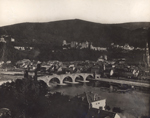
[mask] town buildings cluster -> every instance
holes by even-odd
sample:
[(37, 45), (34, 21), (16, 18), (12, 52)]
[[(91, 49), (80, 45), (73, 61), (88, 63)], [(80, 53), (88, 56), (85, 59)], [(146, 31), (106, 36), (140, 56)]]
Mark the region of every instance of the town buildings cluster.
[(134, 46), (130, 46), (130, 45), (126, 43), (125, 45), (122, 45), (111, 43), (111, 48), (114, 48), (121, 49), (129, 51), (136, 50), (145, 50), (145, 48), (136, 47), (136, 49)]
[(24, 51), (25, 50), (30, 50), (34, 49), (34, 47), (28, 46), (14, 46), (15, 49)]
[(70, 49), (89, 49), (97, 51), (106, 51), (109, 49), (107, 48), (122, 49), (127, 51), (138, 50), (145, 50), (145, 48), (130, 46), (130, 45), (126, 43), (125, 45), (122, 45), (111, 43), (110, 47), (98, 47), (100, 46), (96, 47), (92, 45), (94, 44), (91, 42), (85, 41), (83, 42), (71, 41), (69, 44), (65, 39), (62, 44), (63, 50)]
[(0, 38), (0, 42), (6, 43), (11, 42), (15, 42), (15, 39), (13, 38), (9, 35), (1, 35)]
[[(43, 67), (43, 71), (56, 72), (60, 73), (65, 70), (65, 72), (90, 72), (94, 73), (95, 72), (99, 73), (107, 71), (108, 72), (115, 73), (113, 72), (118, 66), (115, 59), (114, 63), (116, 64), (112, 64), (112, 61), (108, 60), (110, 61), (107, 60), (107, 55), (104, 55), (99, 57), (97, 61), (98, 62), (90, 62), (92, 61), (84, 62), (70, 62), (64, 63), (58, 61), (54, 61), (42, 62), (41, 65), (42, 69)], [(85, 41), (83, 42), (71, 41), (69, 44), (65, 39), (62, 44), (62, 48), (65, 50), (66, 49), (88, 49), (100, 51), (107, 51), (107, 47), (97, 47), (93, 46), (92, 42)], [(28, 46), (23, 46), (14, 44), (15, 40), (15, 39), (8, 35), (1, 35), (0, 40), (0, 42), (6, 43), (9, 42), (13, 43), (14, 48), (18, 50), (30, 50), (34, 49), (34, 47)], [(18, 64), (16, 65), (22, 68), (28, 68), (33, 69), (37, 66), (35, 66), (38, 61), (33, 61), (24, 59), (19, 62), (19, 61), (15, 64)], [(143, 61), (149, 68), (150, 66), (150, 61), (149, 52), (148, 43), (146, 43), (146, 48), (139, 48), (141, 50), (145, 50), (145, 54), (143, 54)], [(117, 48), (130, 51), (131, 50), (132, 50), (139, 49), (132, 46), (129, 46), (129, 44), (125, 44), (124, 46), (117, 45), (113, 43), (111, 44), (111, 48)], [(129, 70), (133, 72), (133, 70), (130, 65), (123, 66), (125, 63), (121, 64), (120, 65), (126, 68), (126, 70)], [(9, 64), (11, 61), (12, 60), (8, 61), (7, 60), (6, 64)], [(2, 61), (1, 60), (0, 65), (2, 65), (5, 63)], [(138, 72), (137, 70), (136, 68), (136, 72)], [(122, 61), (121, 59), (120, 63)], [(134, 71), (135, 73), (135, 70)]]
[[(107, 56), (106, 54), (102, 54), (97, 60), (98, 61), (78, 61), (66, 62), (54, 61), (56, 60), (50, 61), (43, 61), (43, 62), (26, 59), (21, 60), (16, 62), (16, 67), (18, 68), (22, 68), (30, 70), (34, 70), (39, 62), (41, 65), (41, 72), (55, 73), (59, 74), (72, 73), (80, 73), (84, 72), (101, 74), (104, 77), (109, 77), (113, 75), (128, 77), (137, 77), (140, 73), (144, 73), (142, 69), (140, 68), (143, 68), (138, 66), (140, 65), (132, 65), (126, 64), (126, 59), (108, 60), (107, 61)], [(145, 53), (143, 56), (143, 61), (147, 67), (150, 67), (150, 60), (149, 55), (148, 42), (146, 45)], [(1, 68), (2, 66), (3, 65), (7, 65), (11, 64), (11, 60), (5, 63), (2, 60), (0, 63)], [(89, 43), (87, 42), (83, 42), (83, 45), (80, 45), (85, 48), (89, 48)], [(78, 43), (72, 42), (72, 47), (72, 48), (76, 48), (76, 45), (73, 45)], [(124, 49), (129, 49), (130, 46), (126, 44)], [(64, 41), (63, 43), (63, 47), (64, 46), (68, 45), (66, 41)], [(114, 47), (116, 46), (114, 44), (110, 44)], [(148, 72), (150, 71), (145, 70)], [(3, 41), (3, 38), (2, 39)]]
[[(75, 41), (71, 41), (69, 44), (66, 40), (63, 40), (62, 47), (63, 50), (70, 49), (89, 49), (97, 51), (107, 51), (109, 47), (99, 47), (101, 46), (95, 47), (92, 42), (85, 41), (79, 42)], [(15, 49), (20, 50), (31, 50), (35, 48), (32, 46), (22, 45), (14, 42), (16, 42), (16, 41), (12, 36), (8, 35), (1, 35), (0, 38), (0, 42), (7, 43), (11, 43), (9, 42), (13, 43)], [(130, 51), (135, 50), (145, 50), (145, 48), (137, 47), (130, 46), (129, 44), (122, 45), (111, 43), (110, 47), (112, 48), (116, 48)], [(35, 40), (34, 38), (33, 41)]]
[[(41, 62), (39, 61), (26, 59), (20, 60), (16, 62), (15, 68), (11, 68), (15, 70), (17, 68), (22, 70), (24, 69), (29, 71), (33, 71), (38, 68), (41, 68), (38, 70), (40, 73), (47, 74), (55, 74), (80, 73), (91, 73), (100, 75), (100, 77), (104, 77), (108, 78), (113, 77), (118, 77), (133, 78), (137, 78), (141, 76), (142, 75), (147, 75), (145, 74), (150, 72), (149, 71), (148, 69), (145, 70), (141, 67), (137, 65), (130, 65), (126, 63), (126, 59), (122, 58), (124, 59), (110, 60), (112, 61), (107, 60), (107, 55), (103, 55), (105, 56), (101, 56), (96, 60), (98, 61), (79, 61), (65, 62), (61, 62), (56, 60), (50, 61), (45, 61)], [(1, 67), (5, 67), (5, 68), (7, 67), (3, 65), (11, 65), (11, 62), (6, 62), (8, 63), (1, 63)], [(9, 70), (9, 69), (10, 68), (6, 69)]]
[(14, 39), (12, 36), (8, 35), (1, 35), (0, 38), (0, 42), (3, 43), (7, 43), (11, 44), (14, 48), (15, 49), (23, 51), (26, 50), (31, 50), (35, 48), (33, 46), (29, 46), (25, 44), (22, 44), (16, 43), (15, 37)]

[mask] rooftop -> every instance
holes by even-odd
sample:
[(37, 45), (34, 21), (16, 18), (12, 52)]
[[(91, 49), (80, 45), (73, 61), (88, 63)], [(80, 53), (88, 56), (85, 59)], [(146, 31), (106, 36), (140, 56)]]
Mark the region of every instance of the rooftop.
[(101, 100), (105, 99), (105, 98), (95, 93), (91, 92), (86, 92), (77, 96), (83, 98), (84, 97), (85, 98), (86, 96), (88, 103), (89, 103)]
[(89, 103), (101, 100), (105, 99), (105, 98), (101, 96), (96, 93), (90, 92), (86, 92), (86, 96)]

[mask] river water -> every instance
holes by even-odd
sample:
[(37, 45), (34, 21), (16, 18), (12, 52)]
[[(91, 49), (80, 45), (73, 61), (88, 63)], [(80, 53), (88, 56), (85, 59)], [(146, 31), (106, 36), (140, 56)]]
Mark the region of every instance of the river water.
[(98, 94), (104, 98), (106, 99), (106, 104), (112, 109), (114, 107), (120, 107), (123, 111), (124, 109), (124, 113), (129, 115), (132, 118), (140, 116), (144, 114), (147, 115), (149, 114), (150, 104), (149, 106), (150, 94), (140, 92), (136, 91), (124, 93), (119, 93), (109, 92), (109, 88), (105, 88), (95, 87), (91, 85), (84, 84), (80, 84), (78, 85), (70, 85), (55, 87), (50, 88), (49, 92), (52, 93), (56, 92), (60, 92), (65, 95), (68, 95), (72, 97), (83, 93), (86, 92), (90, 91)]

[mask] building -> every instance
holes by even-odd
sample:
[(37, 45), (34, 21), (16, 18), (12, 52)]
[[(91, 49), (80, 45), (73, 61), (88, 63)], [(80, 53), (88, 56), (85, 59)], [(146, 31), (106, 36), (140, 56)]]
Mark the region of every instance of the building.
[(150, 61), (149, 50), (148, 43), (147, 41), (145, 49), (145, 53), (143, 55), (143, 60), (144, 64), (146, 67), (150, 67)]
[(27, 68), (27, 66), (31, 64), (31, 61), (28, 59), (22, 59), (24, 60), (20, 60), (16, 62), (16, 66), (18, 67)]
[(67, 41), (65, 40), (63, 40), (63, 42), (62, 46), (63, 46), (67, 45)]
[(10, 36), (12, 35), (1, 35), (0, 38), (0, 42), (8, 43), (13, 42), (15, 42), (15, 39)]
[(25, 50), (25, 47), (21, 46), (14, 46), (15, 49), (20, 50)]
[(134, 49), (137, 50), (141, 50), (142, 51), (143, 50), (144, 52), (145, 48), (142, 48), (138, 47)]
[(87, 92), (83, 94), (77, 96), (77, 98), (81, 98), (83, 102), (84, 100), (85, 104), (86, 102), (90, 110), (91, 108), (105, 110), (106, 103), (106, 99), (102, 97), (95, 93), (91, 92)]
[(14, 48), (18, 50), (23, 50), (21, 51), (26, 50), (30, 50), (34, 49), (34, 47), (28, 46), (15, 45)]
[(81, 44), (81, 49), (88, 48), (89, 48), (89, 42), (87, 41), (83, 42)]
[[(105, 110), (106, 103), (106, 99), (102, 97), (95, 93), (91, 92), (87, 92), (83, 94), (77, 96), (78, 99), (81, 99), (83, 104), (89, 107), (88, 114), (87, 113), (86, 118), (120, 118), (120, 117), (117, 113)], [(80, 100), (75, 99), (78, 101)], [(87, 104), (89, 105), (86, 105)]]
[(99, 65), (94, 65), (91, 69), (91, 73), (94, 73), (99, 74), (102, 67)]
[(102, 51), (107, 51), (107, 48), (103, 47), (96, 47), (97, 49), (95, 50)]
[(90, 48), (91, 50), (102, 51), (107, 51), (107, 48), (105, 47), (96, 47), (91, 44), (93, 43), (90, 44)]
[(63, 40), (62, 47), (63, 50), (70, 49), (70, 45), (71, 45), (69, 42), (68, 44), (66, 40)]
[(104, 59), (107, 60), (108, 59), (106, 54), (105, 56), (104, 54)]
[(70, 44), (71, 49), (72, 48), (76, 48), (78, 43), (76, 41), (72, 41)]
[(13, 38), (11, 38), (11, 42), (15, 42), (15, 39)]
[(111, 48), (119, 48), (124, 50), (128, 50), (128, 51), (136, 49), (132, 46), (129, 46), (129, 44), (125, 44), (124, 46), (121, 46), (117, 44), (116, 45), (113, 43), (111, 43)]
[(97, 62), (102, 62), (107, 61), (107, 55), (102, 55), (98, 58)]
[(113, 45), (114, 48), (119, 48), (119, 45)]
[(0, 39), (0, 42), (5, 43), (6, 43), (6, 41), (2, 36)]
[(105, 110), (106, 103), (106, 99), (102, 98), (102, 97), (95, 93), (89, 92), (90, 93), (86, 93), (86, 95), (89, 105), (90, 103), (91, 108), (99, 109), (104, 110)]
[(134, 50), (134, 47), (133, 46), (129, 46), (129, 44), (125, 44), (123, 47), (124, 50)]

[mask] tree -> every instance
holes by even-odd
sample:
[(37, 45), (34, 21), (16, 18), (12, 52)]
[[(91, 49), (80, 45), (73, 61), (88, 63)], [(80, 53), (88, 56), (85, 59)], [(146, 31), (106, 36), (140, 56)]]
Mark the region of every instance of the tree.
[(40, 107), (44, 104), (46, 104), (45, 95), (46, 94), (48, 89), (47, 88), (47, 84), (42, 81), (36, 81), (32, 79), (26, 79), (26, 78), (21, 80), (17, 79), (15, 82), (3, 84), (0, 88), (0, 96), (3, 96), (3, 99), (0, 100), (0, 107), (5, 107), (10, 109), (11, 111), (12, 109), (12, 115), (16, 116), (29, 117), (37, 115), (34, 113), (38, 113), (41, 109), (41, 112), (43, 107)]

